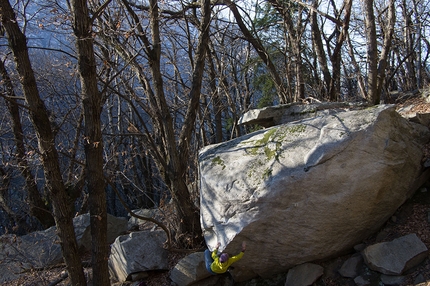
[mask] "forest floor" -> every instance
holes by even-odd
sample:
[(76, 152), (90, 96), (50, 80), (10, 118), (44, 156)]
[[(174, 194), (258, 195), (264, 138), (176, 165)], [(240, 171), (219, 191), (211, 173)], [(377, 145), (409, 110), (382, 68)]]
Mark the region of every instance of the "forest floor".
[[(422, 187), (415, 192), (414, 196), (404, 203), (380, 231), (368, 240), (364, 242), (366, 245), (382, 241), (389, 241), (407, 234), (415, 233), (424, 243), (430, 250), (430, 181), (427, 181), (427, 186)], [(6, 284), (2, 284), (2, 286), (66, 286), (71, 285), (64, 266), (41, 271), (37, 271), (29, 272), (26, 276)], [(428, 257), (423, 263), (406, 273), (404, 283), (400, 286), (410, 286), (414, 285), (425, 286), (430, 286), (430, 260)], [(172, 285), (169, 277), (171, 271), (163, 271), (161, 272), (151, 272), (148, 278), (144, 279), (140, 284), (136, 283), (132, 286), (168, 286)], [(317, 284), (327, 286), (340, 286), (351, 285), (351, 279), (345, 279), (333, 271), (333, 273), (327, 272)], [(410, 105), (414, 105), (411, 112), (430, 113), (430, 104), (415, 97), (398, 104), (399, 107)], [(345, 256), (321, 263), (327, 270), (334, 264), (339, 265), (349, 257)], [(185, 254), (170, 253), (169, 258), (169, 263), (171, 270)], [(91, 268), (85, 268), (85, 274), (88, 278), (88, 286), (92, 285), (91, 276)], [(89, 254), (84, 254), (83, 261), (90, 261)], [(430, 148), (426, 153), (426, 157), (430, 158)], [(130, 285), (124, 283), (121, 285)]]
[[(430, 250), (430, 181), (427, 188), (422, 188), (416, 191), (413, 197), (404, 203), (378, 233), (364, 242), (366, 245), (382, 241), (389, 241), (407, 234), (415, 233), (424, 243)], [(64, 278), (66, 271), (65, 266), (42, 271), (34, 271), (19, 279), (2, 285), (7, 286), (66, 286), (70, 285), (70, 279)], [(342, 278), (335, 270), (342, 263), (350, 256), (341, 257), (321, 263), (327, 271), (324, 276), (317, 285), (334, 286), (340, 286), (351, 285), (351, 279)], [(406, 278), (402, 286), (408, 286), (417, 285), (417, 279), (424, 279), (425, 283), (419, 286), (430, 286), (430, 260), (428, 257), (423, 263), (405, 274)], [(168, 286), (172, 285), (169, 277), (171, 271), (163, 271), (161, 272), (150, 272), (148, 278), (142, 280), (141, 284), (133, 284), (133, 286)], [(182, 254), (170, 253), (169, 260), (170, 269), (173, 269), (176, 264), (184, 255)], [(85, 268), (85, 273), (88, 278), (88, 286), (92, 285), (91, 280), (91, 268)], [(82, 260), (89, 261), (89, 256), (87, 253)], [(127, 283), (122, 284), (118, 283), (115, 285), (131, 285)], [(330, 272), (331, 267), (334, 271)]]

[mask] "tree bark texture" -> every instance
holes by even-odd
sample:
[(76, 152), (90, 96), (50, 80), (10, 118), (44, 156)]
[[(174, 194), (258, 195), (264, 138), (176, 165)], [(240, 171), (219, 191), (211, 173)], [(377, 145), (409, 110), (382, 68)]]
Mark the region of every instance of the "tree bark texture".
[(202, 82), (205, 64), (206, 55), (208, 51), (211, 11), (211, 5), (210, 0), (204, 0), (202, 7), (202, 17), (200, 25), (200, 32), (196, 54), (196, 58), (193, 72), (192, 85), (189, 97), (188, 106), (182, 128), (179, 136), (178, 149), (178, 155), (175, 159), (175, 167), (176, 166), (174, 179), (171, 188), (176, 188), (173, 199), (179, 212), (185, 220), (181, 224), (180, 229), (189, 234), (194, 234), (193, 241), (197, 243), (201, 241), (200, 214), (198, 209), (194, 204), (191, 192), (188, 188), (186, 179), (187, 177), (187, 169), (191, 139), (193, 132), (199, 107)]
[(346, 39), (348, 32), (350, 20), (352, 5), (352, 0), (345, 0), (343, 4), (344, 9), (344, 18), (341, 22), (343, 27), (335, 27), (339, 30), (337, 40), (332, 54), (330, 58), (332, 65), (332, 71), (333, 69), (329, 91), (329, 99), (332, 101), (338, 101), (340, 97), (341, 92), (340, 88), (341, 68), (341, 56), (342, 58), (341, 50), (342, 46)]
[(380, 52), (380, 57), (378, 65), (378, 77), (377, 90), (380, 95), (385, 85), (385, 79), (387, 66), (389, 66), (388, 59), (389, 54), (391, 49), (391, 45), (394, 31), (394, 27), (396, 18), (395, 13), (395, 0), (390, 0), (389, 2), (387, 20), (386, 26), (384, 30), (384, 39), (381, 54)]
[(378, 92), (377, 84), (378, 82), (378, 72), (377, 68), (378, 64), (378, 52), (377, 48), (376, 27), (375, 21), (374, 10), (373, 6), (374, 2), (373, 0), (366, 0), (363, 4), (364, 8), (365, 20), (366, 38), (367, 44), (367, 54), (368, 76), (368, 96), (371, 103), (375, 105), (380, 103), (380, 95)]
[(107, 212), (105, 188), (106, 184), (103, 172), (103, 142), (101, 128), (101, 113), (103, 104), (101, 94), (98, 90), (97, 81), (96, 63), (94, 53), (94, 47), (92, 31), (92, 22), (89, 16), (89, 12), (86, 0), (72, 0), (73, 28), (76, 39), (76, 44), (78, 56), (78, 69), (80, 77), (82, 102), (84, 113), (84, 144), (86, 160), (86, 178), (89, 195), (89, 201), (92, 247), (93, 284), (102, 286), (109, 285), (108, 257), (107, 230)]
[[(331, 79), (331, 75), (328, 67), (326, 54), (324, 50), (321, 31), (320, 31), (317, 19), (317, 12), (314, 10), (310, 10), (310, 22), (312, 34), (311, 33), (315, 48), (315, 51), (322, 74), (323, 74), (325, 95), (327, 95), (330, 87)], [(318, 1), (314, 1), (313, 6), (316, 10), (318, 7)]]

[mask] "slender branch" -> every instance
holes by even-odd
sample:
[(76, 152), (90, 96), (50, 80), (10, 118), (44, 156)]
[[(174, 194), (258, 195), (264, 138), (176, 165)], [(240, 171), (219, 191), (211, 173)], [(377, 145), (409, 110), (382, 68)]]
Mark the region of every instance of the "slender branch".
[(106, 0), (97, 10), (93, 15), (90, 21), (91, 25), (92, 26), (96, 18), (97, 19), (99, 17), (104, 10), (109, 4), (112, 0)]
[(317, 13), (333, 22), (334, 23), (339, 26), (343, 26), (344, 24), (342, 21), (323, 12), (308, 4), (302, 2), (298, 0), (291, 0), (294, 2), (305, 7), (314, 12)]

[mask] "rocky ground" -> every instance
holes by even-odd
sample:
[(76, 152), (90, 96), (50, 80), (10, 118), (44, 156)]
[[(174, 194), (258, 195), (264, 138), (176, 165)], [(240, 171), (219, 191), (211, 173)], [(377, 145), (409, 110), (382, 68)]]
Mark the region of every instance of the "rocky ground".
[[(379, 232), (364, 242), (364, 244), (369, 245), (379, 242), (390, 241), (396, 238), (412, 233), (414, 233), (424, 242), (428, 249), (430, 249), (430, 225), (429, 221), (430, 217), (430, 184), (418, 190), (413, 197), (402, 206), (398, 210)], [(351, 256), (349, 254), (344, 256), (322, 263), (326, 270), (324, 276), (316, 285), (338, 286), (355, 285), (352, 279), (346, 279), (340, 276), (337, 271), (345, 260)], [(428, 258), (418, 266), (405, 273), (405, 280), (401, 285), (408, 286), (413, 285), (430, 286), (430, 259)], [(379, 273), (368, 271), (368, 273), (371, 277), (372, 285), (383, 285), (379, 283)]]
[[(407, 234), (415, 233), (426, 245), (430, 250), (430, 180), (425, 185), (416, 191), (415, 195), (401, 206), (388, 222), (382, 227), (380, 231), (362, 243), (369, 245), (378, 242), (389, 241)], [(18, 280), (8, 283), (7, 286), (51, 286), (58, 285), (63, 286), (70, 285), (70, 281), (66, 276), (65, 266), (47, 270), (30, 272), (24, 277)], [(315, 283), (315, 286), (355, 286), (353, 279), (348, 279), (341, 277), (337, 271), (345, 260), (351, 256), (350, 254), (320, 263), (324, 268), (325, 272), (322, 278)], [(426, 286), (430, 286), (430, 260), (428, 257), (424, 262), (406, 273), (404, 283), (400, 286), (409, 286), (413, 285)], [(150, 273), (149, 277), (139, 282), (133, 283), (133, 286), (141, 286), (145, 285), (150, 286), (171, 285), (168, 271)], [(256, 280), (246, 283), (240, 283), (240, 285), (278, 285), (283, 286), (285, 283), (285, 275), (281, 275), (270, 280)], [(412, 111), (417, 112), (430, 112), (430, 105), (413, 97), (409, 101), (401, 103), (402, 107), (406, 104), (416, 104)], [(379, 281), (379, 274), (368, 271), (368, 274), (371, 278), (371, 286), (383, 286)], [(185, 255), (173, 253), (170, 256), (170, 265), (172, 269), (177, 261)], [(89, 281), (88, 285), (92, 285), (91, 280), (91, 269), (86, 267), (85, 272)], [(88, 261), (88, 254), (83, 259)], [(430, 151), (426, 153), (430, 159)]]
[[(410, 199), (402, 206), (398, 210), (379, 232), (362, 243), (369, 245), (377, 242), (390, 241), (401, 236), (411, 233), (415, 233), (426, 245), (430, 250), (430, 181), (426, 185), (419, 189), (411, 199)], [(34, 271), (19, 280), (8, 283), (7, 286), (51, 286), (58, 285), (63, 286), (70, 285), (69, 279), (64, 278), (65, 270), (64, 266), (42, 271)], [(324, 276), (314, 286), (355, 286), (354, 280), (341, 277), (337, 271), (345, 260), (350, 257), (351, 253), (344, 256), (320, 263), (325, 269)], [(414, 285), (425, 286), (430, 286), (430, 260), (428, 257), (423, 263), (406, 273), (404, 283), (400, 286), (410, 286)], [(144, 279), (138, 283), (134, 283), (133, 286), (170, 286), (169, 271), (162, 272), (151, 272), (148, 278)], [(270, 280), (256, 280), (246, 283), (240, 283), (240, 285), (276, 285), (283, 286), (285, 282), (285, 275), (281, 275)], [(372, 286), (383, 286), (379, 282), (379, 274), (369, 271), (368, 274), (371, 275)], [(172, 253), (170, 257), (170, 264), (172, 268), (183, 255)], [(91, 285), (91, 272), (90, 268), (85, 268), (86, 274), (89, 278), (89, 285)], [(122, 285), (131, 285), (123, 283)]]

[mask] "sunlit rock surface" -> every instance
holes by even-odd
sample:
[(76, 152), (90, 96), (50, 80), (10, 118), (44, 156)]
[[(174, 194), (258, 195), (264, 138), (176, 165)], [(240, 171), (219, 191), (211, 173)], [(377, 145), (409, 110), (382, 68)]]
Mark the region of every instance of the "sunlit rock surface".
[(404, 201), (412, 195), (411, 185), (421, 172), (422, 147), (429, 139), (428, 129), (423, 126), (409, 122), (396, 112), (394, 106), (383, 105), (361, 110), (341, 112), (302, 120), (258, 131), (227, 142), (202, 148), (199, 155), (201, 201), (201, 223), (206, 241), (211, 250), (219, 240), (229, 253), (236, 254), (243, 240), (247, 241), (247, 250), (243, 259), (235, 264), (234, 274), (236, 282), (256, 276), (268, 277), (273, 274), (283, 272), (296, 265), (337, 255), (349, 249), (379, 229)]

